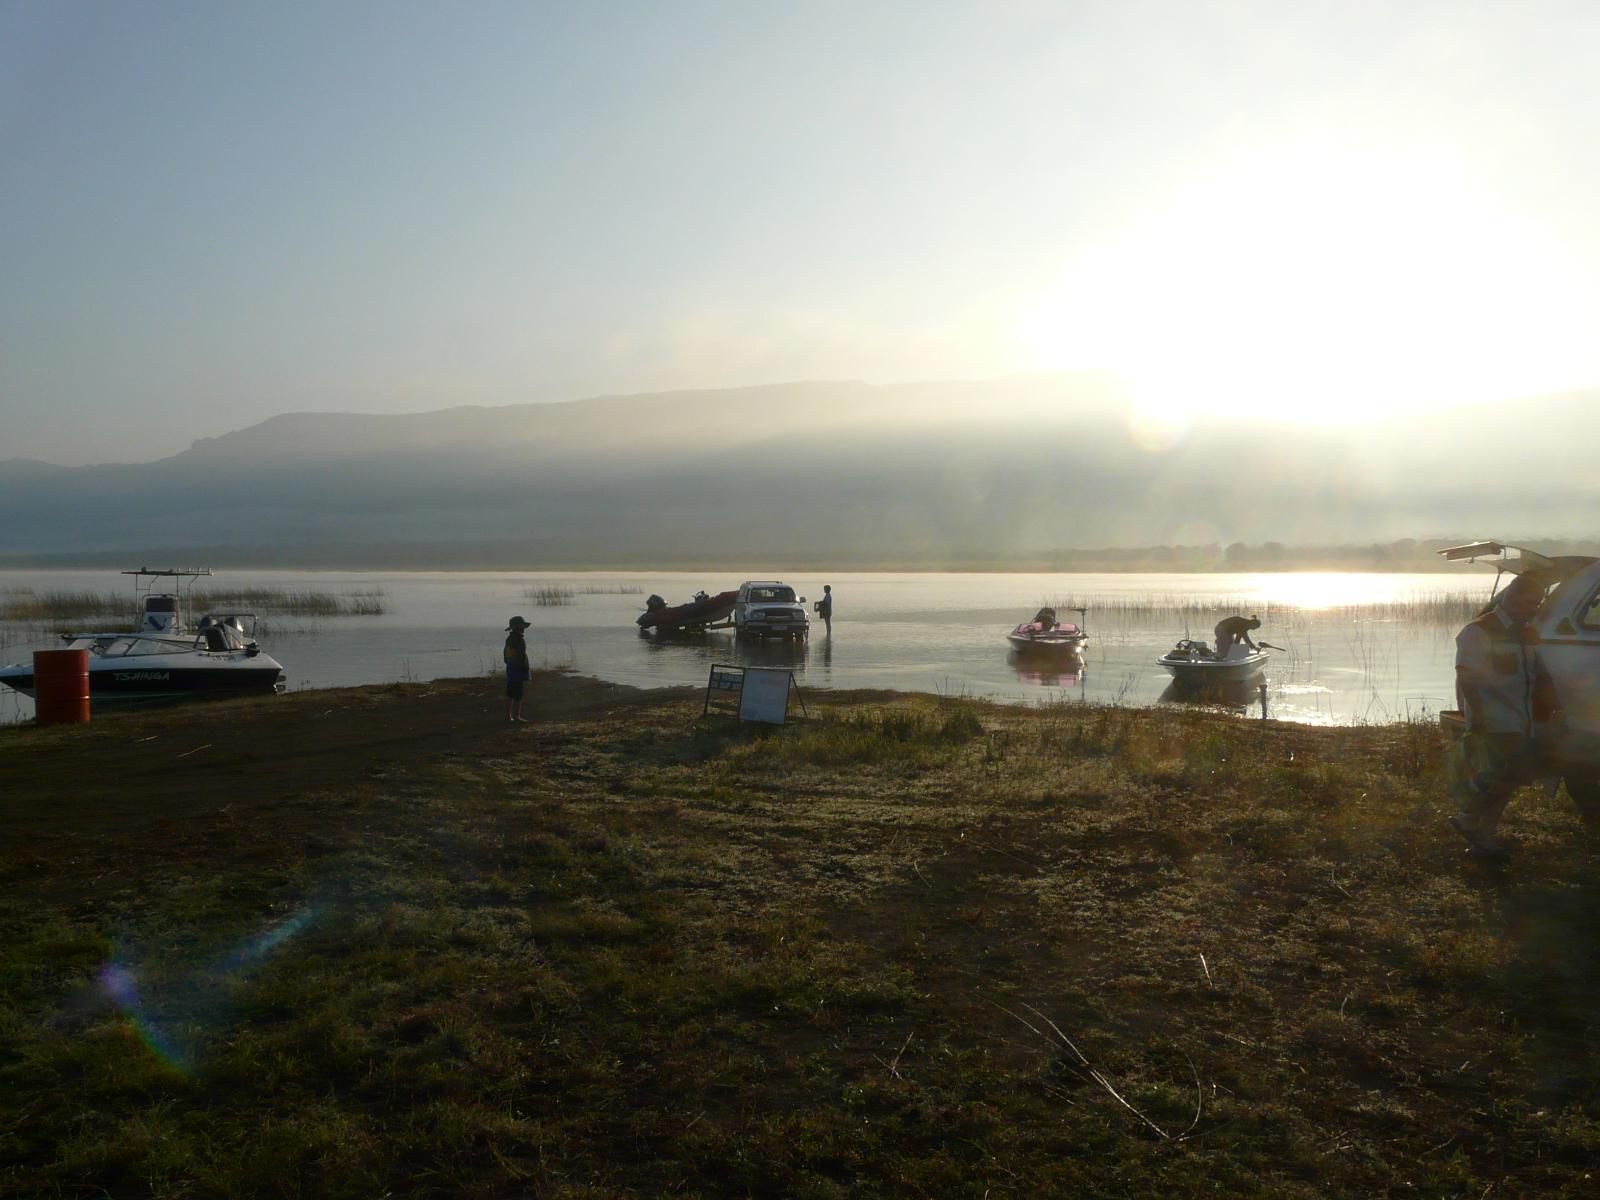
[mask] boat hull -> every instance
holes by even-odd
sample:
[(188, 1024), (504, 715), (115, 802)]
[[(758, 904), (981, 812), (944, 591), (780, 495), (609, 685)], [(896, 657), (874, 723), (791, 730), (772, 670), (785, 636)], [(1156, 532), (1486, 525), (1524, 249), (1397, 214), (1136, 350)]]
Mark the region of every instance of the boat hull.
[(1231, 687), (1252, 680), (1264, 671), (1270, 655), (1258, 652), (1239, 659), (1218, 660), (1180, 659), (1164, 656), (1157, 660), (1158, 665), (1169, 671), (1176, 686), (1185, 690), (1199, 691)]
[(661, 632), (672, 632), (699, 629), (725, 621), (731, 617), (737, 597), (737, 591), (726, 592), (681, 606), (656, 608), (647, 611), (636, 618), (640, 629), (655, 629)]
[(1088, 642), (1087, 635), (1080, 635), (1056, 637), (1049, 635), (1030, 635), (1013, 632), (1007, 635), (1007, 640), (1013, 650), (1019, 653), (1063, 656), (1080, 654)]
[(1056, 621), (1054, 608), (1042, 608), (1032, 621), (1019, 624), (1005, 636), (1011, 648), (1018, 653), (1057, 656), (1075, 655), (1081, 653), (1089, 637), (1080, 624)]
[[(272, 693), (281, 690), (282, 667), (266, 655), (256, 655), (244, 667), (220, 660), (214, 663), (148, 662), (136, 666), (91, 663), (87, 674), (92, 705), (198, 698), (213, 698)], [(0, 683), (31, 698), (35, 697), (35, 681), (31, 667), (0, 668)]]

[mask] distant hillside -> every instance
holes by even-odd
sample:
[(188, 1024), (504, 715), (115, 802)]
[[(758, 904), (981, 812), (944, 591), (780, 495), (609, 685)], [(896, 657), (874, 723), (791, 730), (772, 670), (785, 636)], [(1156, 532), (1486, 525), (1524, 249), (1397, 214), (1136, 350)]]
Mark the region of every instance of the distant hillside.
[(308, 413), (279, 416), (156, 463), (64, 469), (15, 459), (0, 465), (0, 556), (207, 554), (215, 561), (302, 565), (639, 565), (755, 561), (873, 566), (1051, 566), (1084, 549), (1280, 543), (1286, 546), (1380, 544), (1443, 528), (1487, 536), (1534, 528), (1549, 536), (1594, 536), (1600, 481), (1584, 426), (1597, 396), (1561, 396), (1464, 414), (1441, 429), (1419, 422), (1315, 434), (1297, 426), (1225, 415), (1162, 447), (1135, 432), (1127, 403), (1095, 376), (1050, 377), (876, 387), (859, 383), (804, 383), (383, 417)]

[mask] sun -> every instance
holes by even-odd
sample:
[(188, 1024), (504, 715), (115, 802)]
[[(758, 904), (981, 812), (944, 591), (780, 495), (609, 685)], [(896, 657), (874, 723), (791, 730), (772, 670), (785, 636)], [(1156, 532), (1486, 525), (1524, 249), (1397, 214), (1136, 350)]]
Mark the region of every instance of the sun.
[(1030, 369), (1098, 368), (1123, 376), (1139, 410), (1156, 425), (1199, 420), (1222, 413), (1318, 424), (1362, 422), (1464, 401), (1516, 397), (1590, 383), (1587, 335), (1594, 317), (1582, 277), (1535, 224), (1497, 208), (1446, 163), (1325, 147), (1284, 149), (1224, 168), (1118, 232), (1068, 255), (1053, 285), (1030, 302), (1019, 324), (1019, 340)]

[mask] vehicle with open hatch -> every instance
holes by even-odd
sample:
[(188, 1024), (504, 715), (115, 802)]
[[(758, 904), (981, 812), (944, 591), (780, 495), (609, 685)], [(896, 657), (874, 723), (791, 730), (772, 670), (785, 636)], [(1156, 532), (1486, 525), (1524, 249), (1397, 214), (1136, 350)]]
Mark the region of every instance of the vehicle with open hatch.
[[(1563, 778), (1575, 806), (1589, 829), (1600, 835), (1600, 558), (1580, 555), (1553, 556), (1495, 541), (1485, 541), (1438, 551), (1447, 560), (1472, 562), (1487, 558), (1497, 571), (1489, 602), (1497, 602), (1503, 575), (1532, 576), (1547, 592), (1530, 626), (1555, 690), (1561, 713), (1544, 764), (1546, 774)], [(1461, 730), (1461, 713), (1449, 710), (1440, 715), (1445, 728)]]

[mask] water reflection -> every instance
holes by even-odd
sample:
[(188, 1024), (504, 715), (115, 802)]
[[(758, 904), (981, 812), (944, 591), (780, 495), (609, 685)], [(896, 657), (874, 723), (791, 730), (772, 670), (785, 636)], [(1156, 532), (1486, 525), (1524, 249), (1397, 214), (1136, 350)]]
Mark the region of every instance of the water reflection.
[(1074, 652), (1027, 652), (1012, 650), (1007, 657), (1018, 681), (1026, 685), (1053, 688), (1082, 688), (1085, 678), (1085, 665), (1081, 656)]
[(658, 649), (670, 646), (710, 646), (724, 649), (731, 648), (733, 641), (733, 630), (726, 628), (712, 630), (704, 629), (641, 629), (637, 630), (639, 640)]
[(1244, 714), (1257, 705), (1262, 716), (1268, 715), (1269, 708), (1267, 680), (1264, 675), (1256, 675), (1249, 679), (1198, 686), (1180, 684), (1174, 679), (1157, 698), (1159, 703), (1224, 709), (1239, 714)]
[(770, 639), (739, 639), (736, 645), (737, 660), (741, 665), (802, 667), (806, 662), (810, 648), (808, 640), (804, 638), (792, 639), (784, 638)]
[[(714, 662), (753, 666), (777, 666), (803, 669), (811, 650), (807, 639), (770, 639), (735, 637), (732, 629), (663, 631), (659, 630), (639, 630), (638, 640), (648, 646), (651, 652), (702, 659), (708, 664)], [(831, 661), (831, 643), (824, 652), (824, 662)]]

